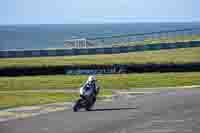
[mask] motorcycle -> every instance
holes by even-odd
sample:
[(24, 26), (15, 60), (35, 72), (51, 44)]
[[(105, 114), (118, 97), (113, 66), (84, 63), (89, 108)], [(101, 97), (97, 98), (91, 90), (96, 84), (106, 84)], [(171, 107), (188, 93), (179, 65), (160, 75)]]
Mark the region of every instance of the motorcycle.
[(96, 101), (96, 96), (95, 95), (91, 96), (89, 97), (91, 98), (87, 98), (81, 95), (80, 97), (82, 97), (76, 101), (73, 107), (73, 111), (76, 112), (83, 108), (87, 111), (91, 111), (91, 109), (95, 103)]

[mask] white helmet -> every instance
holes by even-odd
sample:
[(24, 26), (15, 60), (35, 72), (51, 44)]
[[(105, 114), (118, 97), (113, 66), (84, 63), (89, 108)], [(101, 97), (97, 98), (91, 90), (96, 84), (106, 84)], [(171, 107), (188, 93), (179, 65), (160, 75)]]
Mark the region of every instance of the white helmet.
[(96, 77), (94, 76), (89, 76), (87, 81), (89, 82), (96, 81)]

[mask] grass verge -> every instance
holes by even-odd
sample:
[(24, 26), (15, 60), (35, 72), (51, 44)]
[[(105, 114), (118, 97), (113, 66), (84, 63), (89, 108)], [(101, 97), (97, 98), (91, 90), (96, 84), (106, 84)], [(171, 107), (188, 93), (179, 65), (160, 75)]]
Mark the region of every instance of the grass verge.
[(95, 55), (70, 56), (60, 57), (44, 57), (24, 58), (18, 58), (0, 59), (0, 68), (4, 68), (29, 67), (33, 67), (50, 66), (54, 66), (75, 65), (79, 65), (100, 64), (140, 64), (153, 63), (157, 64), (166, 63), (164, 64), (171, 63), (177, 64), (180, 63), (190, 63), (199, 62), (200, 56), (200, 47), (195, 47), (197, 48), (186, 48), (169, 50), (151, 51), (132, 53), (115, 54)]
[(72, 93), (68, 94), (62, 93), (18, 93), (12, 94), (4, 93), (0, 93), (0, 109), (14, 107), (22, 106), (26, 106), (42, 104), (52, 103), (59, 102), (63, 102), (75, 100), (77, 98), (78, 94)]
[[(0, 109), (10, 108), (13, 107), (26, 106), (37, 105), (53, 103), (60, 102), (71, 102), (76, 100), (77, 98), (78, 100), (79, 94), (77, 93), (41, 93), (35, 93), (23, 92), (20, 92), (16, 93), (0, 93)], [(109, 90), (105, 90), (101, 92), (100, 93), (98, 97), (100, 99), (107, 96), (111, 96), (112, 94), (113, 93)]]

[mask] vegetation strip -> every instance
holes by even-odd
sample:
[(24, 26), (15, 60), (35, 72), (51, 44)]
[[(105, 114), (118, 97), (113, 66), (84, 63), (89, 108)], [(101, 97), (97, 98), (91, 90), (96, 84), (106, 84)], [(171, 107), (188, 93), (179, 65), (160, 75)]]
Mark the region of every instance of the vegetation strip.
[(20, 68), (10, 68), (0, 69), (0, 76), (23, 76), (42, 75), (61, 75), (65, 74), (69, 75), (94, 74), (119, 74), (126, 73), (124, 74), (132, 73), (136, 73), (155, 72), (200, 72), (200, 61), (199, 63), (195, 63), (177, 64), (129, 64), (130, 65), (125, 64), (105, 65), (90, 65), (72, 66), (46, 67), (36, 67), (30, 68), (32, 67)]
[(17, 93), (13, 94), (7, 93), (9, 94), (4, 93), (0, 93), (0, 109), (13, 107), (24, 106), (28, 106), (32, 105), (43, 104), (59, 102), (71, 101), (77, 98), (78, 94), (76, 93), (67, 94), (63, 93)]
[(94, 55), (72, 56), (58, 57), (44, 57), (24, 58), (18, 58), (0, 59), (0, 67), (1, 69), (5, 68), (36, 67), (47, 67), (54, 66), (59, 67), (57, 66), (84, 65), (88, 65), (92, 64), (101, 65), (125, 64), (146, 64), (150, 63), (161, 64), (171, 64), (192, 63), (199, 62), (200, 56), (200, 47), (195, 47), (197, 48), (186, 48), (169, 50), (151, 51), (142, 52), (134, 53), (112, 54)]

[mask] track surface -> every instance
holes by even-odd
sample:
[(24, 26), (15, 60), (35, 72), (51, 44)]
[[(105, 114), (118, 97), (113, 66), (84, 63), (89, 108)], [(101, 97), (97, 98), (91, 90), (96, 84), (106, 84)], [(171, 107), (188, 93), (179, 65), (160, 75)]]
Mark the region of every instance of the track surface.
[(94, 111), (88, 112), (83, 112), (85, 111), (75, 113), (70, 110), (66, 110), (62, 112), (56, 112), (47, 114), (25, 119), (20, 120), (16, 120), (5, 122), (0, 123), (0, 133), (95, 133), (161, 133), (199, 133), (200, 129), (200, 90), (181, 90), (179, 91), (170, 91), (153, 94), (144, 95), (136, 96), (121, 96), (117, 98), (111, 102), (99, 103), (95, 106)]

